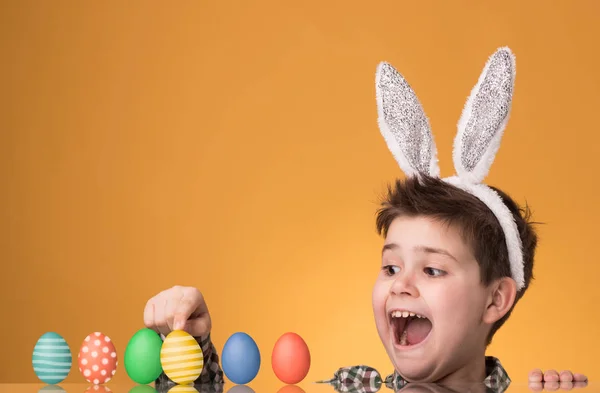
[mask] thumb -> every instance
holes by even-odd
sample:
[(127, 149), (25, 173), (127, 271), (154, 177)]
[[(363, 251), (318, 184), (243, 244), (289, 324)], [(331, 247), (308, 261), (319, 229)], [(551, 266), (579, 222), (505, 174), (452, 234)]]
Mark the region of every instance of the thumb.
[(210, 333), (211, 328), (211, 324), (210, 317), (206, 314), (199, 317), (191, 319), (186, 322), (183, 330), (184, 330), (194, 337), (204, 337)]

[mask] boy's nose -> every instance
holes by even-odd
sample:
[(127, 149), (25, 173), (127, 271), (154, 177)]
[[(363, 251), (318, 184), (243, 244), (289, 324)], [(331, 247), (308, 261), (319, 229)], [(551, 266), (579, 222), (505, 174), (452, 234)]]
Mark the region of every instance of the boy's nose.
[(406, 295), (414, 297), (418, 297), (419, 293), (418, 289), (414, 283), (414, 280), (411, 275), (407, 274), (398, 274), (397, 278), (394, 281), (391, 286), (391, 293), (394, 295)]

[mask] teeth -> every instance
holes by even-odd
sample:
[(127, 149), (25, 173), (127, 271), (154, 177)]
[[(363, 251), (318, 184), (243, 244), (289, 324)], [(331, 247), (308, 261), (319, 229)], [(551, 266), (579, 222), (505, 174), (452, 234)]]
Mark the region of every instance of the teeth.
[(397, 311), (399, 310), (391, 312), (391, 317), (394, 318), (406, 318), (410, 317), (423, 318), (427, 318), (423, 316), (415, 313), (414, 312), (404, 311)]

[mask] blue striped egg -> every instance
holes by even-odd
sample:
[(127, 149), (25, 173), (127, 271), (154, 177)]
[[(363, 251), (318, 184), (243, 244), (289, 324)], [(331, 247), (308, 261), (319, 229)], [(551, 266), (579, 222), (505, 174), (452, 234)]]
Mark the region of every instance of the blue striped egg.
[(72, 362), (72, 353), (67, 343), (63, 337), (56, 333), (52, 332), (47, 332), (40, 337), (34, 347), (32, 361), (34, 372), (41, 381), (50, 384), (56, 384), (65, 380), (71, 370)]

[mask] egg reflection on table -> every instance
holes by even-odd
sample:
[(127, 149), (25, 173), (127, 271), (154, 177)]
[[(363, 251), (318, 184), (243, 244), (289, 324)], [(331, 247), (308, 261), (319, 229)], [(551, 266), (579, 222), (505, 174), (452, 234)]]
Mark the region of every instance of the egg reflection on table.
[(136, 386), (129, 390), (129, 393), (157, 393), (157, 390), (153, 387), (149, 385), (143, 384)]
[(84, 393), (111, 393), (111, 389), (106, 386), (100, 385), (92, 385), (87, 388)]
[(305, 393), (305, 391), (300, 387), (296, 385), (286, 385), (279, 389), (277, 393)]
[(246, 385), (234, 385), (226, 392), (229, 393), (255, 393), (253, 389), (250, 387)]
[(57, 385), (46, 385), (39, 389), (38, 393), (66, 393), (66, 392), (61, 386)]
[(193, 385), (175, 385), (170, 390), (169, 388), (168, 393), (199, 393), (200, 391)]

